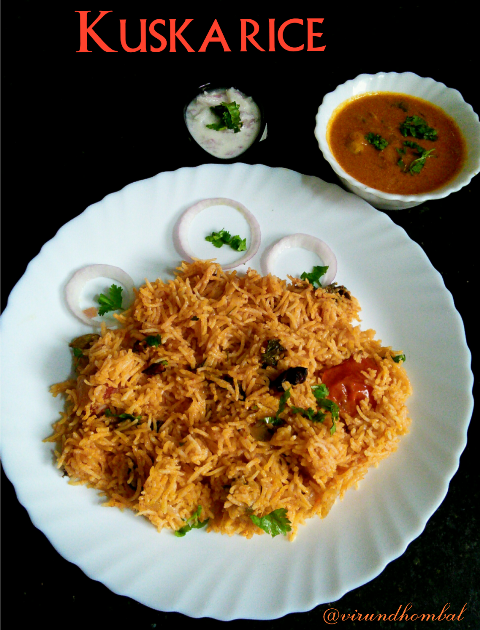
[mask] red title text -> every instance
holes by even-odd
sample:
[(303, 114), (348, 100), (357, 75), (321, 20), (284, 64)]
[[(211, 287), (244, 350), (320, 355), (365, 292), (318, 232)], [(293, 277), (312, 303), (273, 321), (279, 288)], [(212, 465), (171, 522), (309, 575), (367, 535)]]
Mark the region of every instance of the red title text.
[[(112, 11), (101, 11), (97, 12), (87, 11), (75, 11), (79, 16), (79, 48), (76, 52), (92, 52), (100, 50), (107, 52), (118, 52), (122, 50), (126, 52), (173, 52), (182, 51), (203, 53), (209, 50), (224, 50), (222, 52), (258, 50), (264, 52), (274, 52), (282, 49), (289, 52), (308, 52), (325, 51), (326, 45), (319, 46), (323, 33), (317, 31), (325, 18), (290, 19), (276, 25), (276, 19), (268, 19), (268, 24), (260, 24), (254, 19), (239, 19), (239, 36), (235, 36), (236, 44), (233, 48), (233, 37), (229, 33), (230, 45), (216, 18), (202, 37), (202, 44), (196, 50), (191, 44), (192, 23), (195, 19), (156, 19), (151, 21), (144, 19), (129, 21), (128, 28), (126, 19), (116, 20)], [(104, 30), (108, 26), (108, 33), (115, 33), (118, 23), (118, 35), (105, 35)], [(304, 41), (299, 41), (299, 36), (303, 37)]]

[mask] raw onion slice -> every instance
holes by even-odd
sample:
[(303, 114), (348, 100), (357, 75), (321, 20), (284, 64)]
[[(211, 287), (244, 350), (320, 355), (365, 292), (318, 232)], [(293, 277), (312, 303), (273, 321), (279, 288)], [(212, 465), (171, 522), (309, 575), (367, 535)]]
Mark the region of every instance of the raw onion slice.
[(336, 257), (332, 250), (325, 242), (314, 236), (300, 233), (298, 233), (281, 238), (270, 250), (266, 256), (264, 262), (263, 268), (264, 275), (273, 274), (272, 270), (275, 260), (281, 253), (290, 248), (302, 248), (316, 253), (323, 263), (323, 265), (329, 267), (327, 272), (322, 279), (322, 287), (327, 286), (333, 282), (336, 276), (337, 270), (337, 262)]
[(125, 291), (122, 302), (124, 308), (128, 308), (134, 300), (134, 293), (133, 289), (134, 285), (132, 278), (124, 271), (118, 267), (102, 264), (93, 264), (85, 267), (76, 272), (67, 284), (65, 290), (66, 302), (73, 314), (77, 317), (84, 323), (90, 326), (100, 327), (102, 322), (94, 320), (86, 314), (80, 307), (80, 300), (83, 289), (88, 282), (97, 278), (108, 278), (118, 282), (122, 285)]
[(254, 216), (244, 205), (237, 201), (226, 198), (209, 198), (201, 201), (188, 208), (182, 215), (176, 226), (174, 233), (174, 242), (177, 250), (182, 257), (188, 262), (192, 262), (196, 257), (189, 244), (188, 237), (189, 229), (194, 218), (201, 212), (207, 208), (214, 206), (223, 205), (231, 207), (240, 212), (245, 218), (249, 225), (251, 233), (251, 242), (248, 249), (241, 258), (234, 262), (222, 266), (224, 270), (229, 270), (246, 263), (256, 254), (259, 248), (261, 240), (261, 232), (259, 224)]

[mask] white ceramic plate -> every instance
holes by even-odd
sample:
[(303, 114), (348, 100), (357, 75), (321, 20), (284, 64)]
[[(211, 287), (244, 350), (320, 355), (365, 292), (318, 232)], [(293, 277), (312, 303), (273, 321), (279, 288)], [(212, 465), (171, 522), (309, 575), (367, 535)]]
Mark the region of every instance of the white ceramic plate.
[[(461, 319), (439, 274), (434, 270), (422, 249), (385, 215), (357, 197), (321, 180), (284, 169), (238, 164), (185, 168), (133, 184), (95, 204), (63, 227), (41, 250), (11, 294), (1, 321), (3, 354), (2, 395), (2, 456), (4, 468), (35, 525), (44, 532), (60, 554), (115, 592), (130, 597), (154, 609), (220, 619), (271, 619), (333, 601), (375, 577), (418, 536), (444, 497), (466, 443), (466, 433), (473, 406), (470, 356)], [(264, 238), (251, 266), (259, 270), (264, 251), (279, 238), (296, 231), (309, 232), (328, 242), (338, 256), (338, 281), (348, 287), (363, 305), (363, 327), (374, 327), (382, 341), (407, 354), (406, 366), (415, 391), (409, 405), (413, 421), (411, 433), (403, 439), (397, 452), (368, 474), (358, 490), (351, 490), (324, 520), (309, 520), (292, 544), (283, 537), (257, 536), (250, 540), (194, 530), (182, 540), (165, 531), (159, 534), (149, 522), (128, 512), (103, 508), (96, 492), (81, 486), (70, 486), (53, 464), (51, 445), (42, 444), (63, 404), (49, 395), (49, 385), (65, 379), (70, 371), (69, 340), (89, 330), (71, 315), (64, 303), (64, 286), (74, 271), (89, 263), (106, 263), (124, 268), (139, 285), (145, 278), (170, 277), (179, 260), (171, 238), (176, 220), (190, 204), (207, 197), (229, 197), (240, 201), (257, 216)], [(191, 246), (202, 248), (207, 231), (231, 226), (218, 223), (213, 215), (207, 215), (191, 235)], [(278, 262), (277, 275), (301, 273), (310, 261), (298, 256)], [(450, 413), (454, 400), (456, 414)]]

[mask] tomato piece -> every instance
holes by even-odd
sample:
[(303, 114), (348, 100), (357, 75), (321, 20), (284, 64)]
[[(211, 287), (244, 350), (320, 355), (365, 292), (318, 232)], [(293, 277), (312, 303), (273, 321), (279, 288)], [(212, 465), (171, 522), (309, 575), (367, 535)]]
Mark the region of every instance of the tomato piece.
[(360, 372), (372, 369), (377, 370), (377, 364), (373, 359), (367, 358), (358, 363), (351, 356), (351, 358), (336, 366), (325, 370), (322, 374), (322, 382), (326, 385), (329, 390), (328, 398), (332, 400), (338, 404), (341, 412), (347, 413), (352, 416), (356, 414), (356, 409), (361, 400), (370, 399), (372, 392), (372, 387), (366, 383), (365, 376)]

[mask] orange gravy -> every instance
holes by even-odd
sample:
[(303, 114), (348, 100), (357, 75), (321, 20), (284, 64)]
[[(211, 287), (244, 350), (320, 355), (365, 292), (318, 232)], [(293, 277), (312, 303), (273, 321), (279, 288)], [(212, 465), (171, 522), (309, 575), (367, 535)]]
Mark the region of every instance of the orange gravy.
[[(422, 99), (408, 95), (387, 92), (365, 94), (348, 100), (337, 109), (330, 120), (327, 131), (327, 140), (335, 159), (348, 174), (369, 187), (393, 194), (419, 194), (438, 189), (454, 178), (461, 169), (466, 156), (466, 143), (455, 121), (440, 108)], [(427, 126), (437, 131), (437, 140), (425, 139), (402, 134), (400, 130), (407, 117), (423, 118)], [(366, 139), (381, 136), (389, 144), (381, 150)], [(417, 143), (423, 151), (431, 151), (424, 160), (418, 160), (423, 156), (418, 148), (409, 147), (405, 142)], [(419, 172), (415, 172), (415, 166), (421, 166)]]

